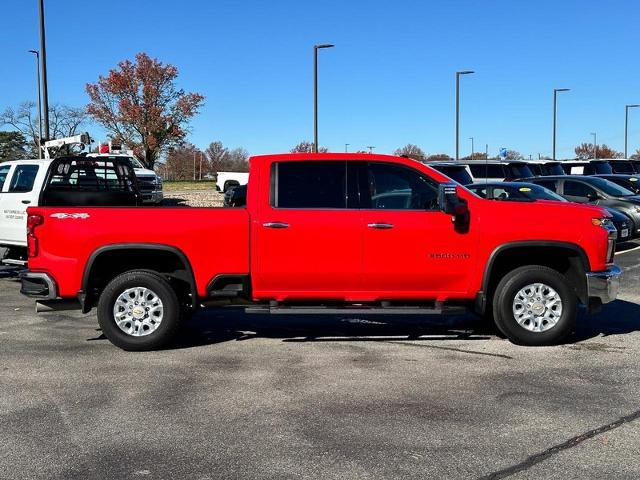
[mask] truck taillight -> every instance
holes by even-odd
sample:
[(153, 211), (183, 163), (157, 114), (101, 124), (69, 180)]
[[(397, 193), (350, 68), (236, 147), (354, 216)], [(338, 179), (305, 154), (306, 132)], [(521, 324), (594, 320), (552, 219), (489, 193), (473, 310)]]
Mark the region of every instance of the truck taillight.
[(27, 234), (28, 256), (33, 257), (37, 256), (38, 252), (38, 241), (35, 235), (35, 229), (44, 223), (44, 217), (40, 215), (36, 214), (28, 215), (27, 222)]

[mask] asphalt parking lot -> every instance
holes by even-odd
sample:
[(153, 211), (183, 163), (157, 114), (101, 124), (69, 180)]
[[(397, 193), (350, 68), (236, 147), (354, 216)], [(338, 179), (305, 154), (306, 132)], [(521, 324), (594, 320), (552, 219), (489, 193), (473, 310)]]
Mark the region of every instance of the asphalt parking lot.
[(177, 348), (153, 353), (126, 353), (114, 347), (101, 336), (95, 315), (63, 312), (34, 315), (32, 302), (19, 294), (19, 285), (6, 270), (0, 285), (0, 479), (146, 478), (153, 479), (285, 478), (358, 479), (418, 478), (455, 479), (503, 478), (524, 479), (640, 478), (640, 247), (629, 246), (615, 257), (626, 273), (619, 299), (595, 316), (580, 315), (579, 328), (569, 343), (558, 347), (528, 348), (515, 346), (478, 327), (471, 317), (440, 318), (320, 317), (285, 318), (247, 315), (236, 311), (201, 312), (189, 324)]

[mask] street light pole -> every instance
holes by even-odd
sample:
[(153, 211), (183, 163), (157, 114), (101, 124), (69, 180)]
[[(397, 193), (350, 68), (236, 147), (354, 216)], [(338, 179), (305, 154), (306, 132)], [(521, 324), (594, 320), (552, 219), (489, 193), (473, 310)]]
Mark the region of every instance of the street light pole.
[(350, 145), (349, 143), (345, 143), (345, 153), (349, 152), (348, 151), (348, 146)]
[(371, 154), (372, 153), (374, 148), (376, 147), (374, 146), (366, 146), (368, 147), (365, 147), (369, 149), (369, 153)]
[(556, 159), (556, 128), (557, 106), (557, 92), (564, 92), (570, 90), (566, 88), (561, 88), (559, 89), (554, 89), (553, 92), (553, 137), (552, 158), (555, 162)]
[(42, 147), (41, 149), (43, 131), (42, 124), (43, 120), (42, 119), (41, 91), (40, 66), (40, 58), (38, 50), (29, 50), (29, 52), (34, 54), (36, 59), (37, 80), (38, 98), (38, 120), (39, 128), (38, 147), (38, 151), (39, 159), (43, 158), (42, 157)]
[(474, 160), (474, 137), (469, 137), (469, 138), (471, 141), (471, 160)]
[(597, 159), (597, 134), (593, 132), (591, 134), (593, 137), (593, 150), (594, 160)]
[(640, 104), (633, 104), (631, 105), (626, 105), (625, 108), (625, 122), (624, 143), (624, 158), (627, 159), (628, 157), (628, 117), (629, 109), (632, 108), (640, 107)]
[(42, 79), (42, 122), (44, 133), (44, 140), (49, 140), (50, 133), (49, 124), (48, 92), (47, 72), (46, 63), (46, 49), (45, 32), (44, 9), (44, 0), (39, 0), (40, 48), (40, 62), (41, 60), (40, 68)]
[(316, 153), (318, 152), (318, 50), (320, 49), (331, 48), (335, 46), (332, 44), (320, 44), (318, 45), (314, 45), (314, 135), (313, 152)]
[(474, 74), (474, 71), (457, 71), (456, 74), (456, 126), (455, 124), (456, 132), (456, 151), (455, 160), (459, 162), (459, 115), (460, 111), (459, 106), (459, 95), (460, 75)]

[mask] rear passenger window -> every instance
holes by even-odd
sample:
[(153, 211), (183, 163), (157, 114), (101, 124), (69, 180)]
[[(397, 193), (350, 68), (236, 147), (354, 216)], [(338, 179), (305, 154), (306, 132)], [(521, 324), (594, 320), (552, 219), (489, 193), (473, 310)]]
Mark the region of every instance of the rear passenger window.
[(438, 210), (438, 187), (432, 180), (415, 170), (402, 166), (383, 163), (369, 163), (368, 170), (367, 187), (370, 194), (368, 208), (377, 209), (412, 210)]
[(278, 208), (304, 208), (329, 209), (346, 208), (346, 162), (338, 161), (306, 161), (304, 162), (280, 162), (272, 164), (272, 177), (271, 206)]
[(2, 191), (6, 178), (10, 169), (10, 166), (6, 165), (8, 166), (0, 166), (0, 191)]
[(15, 168), (8, 192), (30, 192), (33, 188), (36, 176), (39, 168), (38, 165), (19, 165)]

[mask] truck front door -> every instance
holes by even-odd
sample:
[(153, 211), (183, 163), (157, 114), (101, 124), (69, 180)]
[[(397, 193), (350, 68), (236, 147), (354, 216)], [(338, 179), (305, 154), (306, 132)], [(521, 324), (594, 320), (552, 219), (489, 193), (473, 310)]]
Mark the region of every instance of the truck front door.
[(348, 192), (356, 189), (355, 177), (348, 175), (346, 161), (280, 161), (270, 164), (269, 171), (261, 173), (269, 176), (269, 181), (261, 181), (257, 216), (252, 219), (252, 276), (254, 296), (279, 300), (294, 299), (302, 300), (316, 298), (346, 300), (353, 298), (362, 287), (362, 231), (360, 210), (352, 207)]
[(36, 179), (43, 176), (44, 172), (39, 176), (40, 168), (39, 164), (16, 164), (6, 177), (0, 198), (0, 232), (0, 242), (7, 244), (26, 246), (26, 209), (30, 206), (36, 206), (39, 194), (39, 189), (35, 189)]
[(362, 207), (364, 238), (363, 260), (364, 264), (364, 287), (372, 300), (394, 298), (435, 299), (468, 292), (477, 244), (477, 237), (473, 223), (466, 233), (456, 232), (451, 217), (438, 209), (438, 184), (424, 173), (405, 165), (380, 162), (363, 162), (360, 171), (360, 187)]

